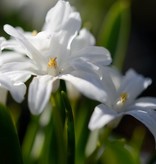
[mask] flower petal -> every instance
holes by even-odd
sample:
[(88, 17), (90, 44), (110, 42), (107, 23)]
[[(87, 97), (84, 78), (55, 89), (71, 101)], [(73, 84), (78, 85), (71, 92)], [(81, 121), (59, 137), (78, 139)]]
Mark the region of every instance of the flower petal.
[(26, 87), (24, 83), (20, 82), (16, 83), (12, 81), (7, 77), (5, 75), (1, 74), (0, 77), (0, 85), (6, 89), (9, 90), (13, 98), (18, 102), (22, 102), (24, 98), (24, 96), (26, 92)]
[(32, 81), (29, 86), (28, 101), (30, 111), (34, 114), (39, 114), (43, 111), (47, 104), (50, 98), (50, 95), (52, 91), (53, 84), (52, 84), (55, 79), (52, 79), (52, 77), (48, 75), (44, 75), (46, 76), (40, 76), (34, 77)]
[(83, 70), (81, 71), (85, 70), (86, 72), (90, 72), (95, 71), (95, 72), (99, 70), (99, 67), (96, 65), (92, 63), (88, 62), (85, 61), (85, 59), (79, 58), (72, 60), (70, 64), (71, 64), (72, 67), (76, 70)]
[(106, 66), (104, 65), (109, 65), (112, 61), (110, 54), (108, 50), (102, 47), (92, 46), (88, 46), (86, 47), (75, 52), (74, 51), (72, 55), (73, 59), (77, 58), (81, 58), (87, 62), (89, 62), (99, 65)]
[(81, 20), (80, 15), (79, 13), (74, 11), (72, 7), (70, 6), (69, 2), (64, 2), (66, 1), (59, 0), (55, 6), (47, 13), (45, 25), (44, 24), (43, 30), (44, 30), (52, 34), (55, 33), (59, 33), (60, 36), (61, 34), (61, 44), (63, 43), (67, 45), (68, 49), (70, 49), (70, 45), (73, 39), (78, 32), (81, 26)]
[(11, 62), (22, 62), (26, 60), (27, 60), (27, 58), (17, 53), (13, 52), (3, 52), (0, 56), (0, 66), (3, 64)]
[(156, 127), (155, 129), (156, 125), (156, 111), (150, 110), (147, 112), (148, 111), (138, 110), (130, 110), (132, 111), (128, 111), (127, 114), (132, 116), (134, 117), (141, 122), (150, 130), (154, 137), (156, 143)]
[(114, 111), (110, 109), (110, 108), (103, 104), (99, 104), (101, 105), (96, 106), (91, 117), (91, 118), (89, 122), (89, 129), (92, 130), (98, 129), (103, 127), (107, 124), (114, 120), (114, 119), (118, 117), (118, 114)]
[(148, 110), (147, 111), (152, 109), (156, 109), (156, 98), (152, 97), (144, 97), (137, 99), (134, 104), (132, 108), (134, 108), (134, 107), (138, 109), (144, 110)]
[(148, 87), (151, 83), (151, 79), (147, 78), (145, 78), (142, 76), (136, 73), (134, 70), (130, 69), (126, 74), (125, 77), (124, 77), (118, 92), (120, 93), (118, 94), (124, 93), (128, 93), (128, 96), (129, 102), (133, 101), (138, 95)]
[(5, 38), (4, 37), (0, 37), (0, 56), (2, 51), (3, 47), (2, 49), (2, 45), (5, 41)]
[(111, 78), (111, 82), (112, 81), (115, 88), (117, 91), (119, 89), (122, 78), (122, 76), (120, 72), (114, 67), (107, 67), (107, 70), (106, 67), (103, 67), (105, 68), (101, 71), (102, 73), (103, 79), (105, 82), (105, 78), (109, 78), (104, 76), (108, 76)]
[(37, 74), (40, 73), (40, 74), (43, 72), (39, 71), (41, 72), (38, 72), (36, 67), (35, 69), (35, 67), (32, 63), (28, 62), (11, 62), (13, 63), (9, 63), (2, 65), (2, 66), (0, 71), (4, 73), (10, 72), (14, 71), (13, 72), (18, 70), (19, 71), (28, 72), (33, 75), (37, 73)]
[(9, 25), (5, 25), (4, 28), (5, 32), (6, 32), (10, 35), (14, 37), (21, 43), (23, 47), (25, 47), (28, 53), (27, 54), (29, 58), (33, 59), (34, 62), (36, 62), (36, 64), (42, 67), (44, 67), (45, 63), (45, 60), (38, 50), (26, 39), (22, 33), (11, 26)]
[(72, 86), (75, 86), (81, 93), (90, 98), (101, 102), (105, 101), (107, 96), (102, 84), (96, 75), (95, 73), (95, 75), (80, 71), (74, 71), (76, 72), (72, 72), (71, 74), (62, 75), (58, 78), (68, 81), (74, 85)]
[(23, 71), (10, 71), (12, 72), (7, 72), (3, 73), (3, 75), (11, 79), (12, 81), (16, 83), (21, 82), (25, 82), (30, 78), (32, 73), (31, 72)]
[(53, 8), (49, 10), (47, 14), (46, 19), (45, 26), (44, 24), (43, 30), (47, 31), (51, 33), (58, 32), (61, 30), (62, 30), (63, 25), (68, 21), (71, 14), (72, 13), (74, 12), (72, 7), (70, 6), (69, 2), (64, 1), (60, 0), (59, 0)]
[(84, 29), (80, 29), (82, 30), (80, 31), (78, 36), (74, 38), (74, 40), (72, 42), (71, 46), (71, 50), (74, 51), (81, 49), (85, 47), (90, 46), (95, 44), (95, 39), (94, 37), (87, 29), (83, 28)]
[(24, 54), (25, 56), (25, 49), (23, 49), (23, 47), (19, 44), (16, 43), (18, 42), (14, 39), (12, 39), (4, 41), (1, 45), (1, 50), (5, 50), (5, 49), (9, 50), (13, 50), (21, 54), (22, 56)]
[(71, 45), (71, 43), (74, 38), (77, 34), (80, 29), (81, 25), (81, 21), (80, 14), (76, 12), (72, 12), (74, 13), (71, 13), (68, 20), (64, 25), (61, 33), (62, 37), (62, 43), (67, 43), (67, 48), (70, 49)]

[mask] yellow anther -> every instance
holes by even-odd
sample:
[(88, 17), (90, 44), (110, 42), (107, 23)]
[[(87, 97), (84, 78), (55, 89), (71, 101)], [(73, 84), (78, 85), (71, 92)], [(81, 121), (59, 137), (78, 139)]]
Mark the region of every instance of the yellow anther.
[(36, 36), (38, 32), (35, 30), (32, 31), (32, 36)]
[(49, 62), (48, 63), (48, 67), (52, 68), (56, 68), (57, 66), (57, 60), (56, 62), (57, 57), (53, 58), (50, 58)]
[(117, 105), (122, 105), (127, 101), (128, 95), (127, 93), (121, 93), (118, 101), (117, 100)]

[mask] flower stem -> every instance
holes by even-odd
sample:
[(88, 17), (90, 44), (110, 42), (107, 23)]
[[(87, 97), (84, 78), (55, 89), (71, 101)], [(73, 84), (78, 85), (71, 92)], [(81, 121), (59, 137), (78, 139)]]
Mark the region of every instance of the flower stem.
[(66, 126), (65, 128), (67, 140), (67, 163), (74, 164), (75, 162), (75, 136), (74, 121), (72, 109), (66, 94), (63, 90), (61, 93), (63, 100), (65, 108), (66, 116)]

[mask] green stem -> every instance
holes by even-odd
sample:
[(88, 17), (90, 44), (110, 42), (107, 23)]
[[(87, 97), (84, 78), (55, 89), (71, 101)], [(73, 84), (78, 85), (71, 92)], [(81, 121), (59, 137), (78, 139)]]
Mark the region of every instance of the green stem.
[(64, 94), (66, 93), (62, 91), (61, 93), (63, 100), (65, 108), (66, 114), (66, 127), (65, 131), (66, 129), (67, 141), (67, 163), (74, 164), (75, 162), (75, 136), (74, 121), (71, 105), (70, 104), (66, 94)]
[(52, 100), (53, 108), (53, 123), (55, 142), (56, 140), (55, 146), (57, 161), (58, 164), (65, 164), (66, 158), (66, 147), (64, 133), (64, 117), (61, 112), (64, 110), (59, 108), (62, 108), (61, 102), (61, 98), (59, 93), (56, 93)]

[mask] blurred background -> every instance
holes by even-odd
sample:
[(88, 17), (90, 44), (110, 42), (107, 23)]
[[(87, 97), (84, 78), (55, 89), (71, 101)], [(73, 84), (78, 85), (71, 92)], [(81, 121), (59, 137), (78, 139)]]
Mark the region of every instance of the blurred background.
[[(104, 46), (109, 49), (114, 59), (113, 64), (117, 66), (123, 73), (130, 68), (134, 69), (145, 76), (150, 77), (153, 81), (152, 85), (141, 95), (152, 96), (156, 96), (156, 1), (154, 0), (146, 1), (148, 0), (95, 0), (70, 0), (71, 5), (72, 5), (80, 12), (82, 19), (82, 26), (88, 28), (92, 32), (95, 37), (97, 41), (97, 45)], [(40, 31), (44, 22), (44, 19), (47, 12), (56, 2), (58, 0), (0, 0), (0, 36), (3, 36), (7, 37), (3, 30), (3, 24), (10, 24), (14, 26), (21, 26), (25, 30), (31, 31), (35, 30)], [(130, 138), (132, 133), (137, 126), (140, 126), (144, 128), (146, 132), (145, 143), (144, 141), (143, 149), (153, 154), (155, 153), (154, 151), (155, 145), (153, 136), (149, 132), (145, 127), (137, 121), (131, 117), (126, 116), (122, 121), (117, 129), (114, 130), (115, 133), (119, 133), (124, 135), (125, 137)], [(26, 122), (21, 121), (21, 127), (19, 133), (21, 136), (21, 143), (22, 141), (22, 137), (24, 132), (23, 128), (29, 120), (29, 111), (23, 113), (22, 119)], [(27, 108), (27, 107), (23, 105), (23, 108)], [(121, 61), (118, 61), (120, 57)], [(10, 107), (12, 104), (10, 102)]]

